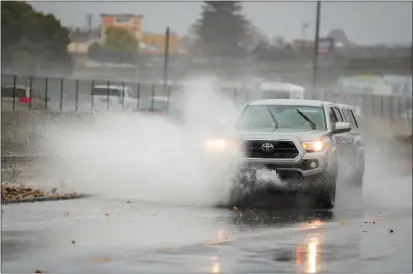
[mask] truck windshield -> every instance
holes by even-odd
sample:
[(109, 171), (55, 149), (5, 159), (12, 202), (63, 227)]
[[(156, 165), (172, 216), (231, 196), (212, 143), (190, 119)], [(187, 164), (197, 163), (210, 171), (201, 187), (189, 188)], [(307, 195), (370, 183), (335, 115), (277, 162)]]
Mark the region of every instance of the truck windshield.
[(310, 119), (314, 124), (316, 130), (325, 130), (326, 128), (324, 114), (322, 107), (304, 106), (269, 105), (266, 106), (262, 105), (258, 105), (256, 106), (248, 106), (242, 113), (237, 122), (236, 127), (238, 129), (246, 130), (269, 129), (274, 129), (274, 120), (267, 109), (271, 109), (271, 112), (278, 123), (276, 130), (281, 129), (288, 129), (309, 130), (313, 129), (313, 125), (303, 118), (300, 112)]

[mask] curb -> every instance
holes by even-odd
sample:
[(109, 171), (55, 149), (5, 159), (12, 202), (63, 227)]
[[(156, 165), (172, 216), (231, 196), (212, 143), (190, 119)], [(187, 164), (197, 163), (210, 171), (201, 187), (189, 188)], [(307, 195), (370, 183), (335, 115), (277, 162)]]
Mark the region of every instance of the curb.
[(18, 162), (23, 162), (37, 160), (46, 158), (46, 156), (40, 155), (2, 155), (1, 158), (1, 162), (6, 162), (10, 160), (14, 160)]
[(7, 204), (12, 204), (27, 203), (44, 202), (49, 201), (66, 200), (70, 200), (86, 198), (91, 197), (91, 195), (85, 194), (80, 194), (78, 195), (65, 196), (57, 197), (41, 197), (30, 199), (10, 200), (7, 201), (3, 200), (1, 202), (2, 205)]

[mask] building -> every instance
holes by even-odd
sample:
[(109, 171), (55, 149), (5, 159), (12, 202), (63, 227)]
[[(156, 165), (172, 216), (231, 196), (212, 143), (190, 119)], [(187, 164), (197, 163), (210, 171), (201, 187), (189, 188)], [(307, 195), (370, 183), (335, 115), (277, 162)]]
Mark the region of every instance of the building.
[(70, 43), (68, 46), (68, 52), (71, 53), (87, 53), (90, 45), (96, 42), (100, 42), (100, 31), (90, 31), (92, 32), (77, 30), (74, 31), (69, 33)]
[(88, 60), (88, 50), (90, 46), (94, 43), (99, 43), (101, 39), (100, 38), (100, 30), (84, 31), (78, 29), (69, 33), (70, 43), (68, 46), (68, 52), (72, 55), (75, 65), (81, 67), (85, 65)]
[[(141, 50), (142, 53), (150, 54), (155, 55), (161, 55), (165, 53), (166, 38), (165, 34), (147, 33), (143, 33), (142, 35), (141, 44), (145, 45), (145, 50)], [(170, 32), (169, 39), (169, 54), (176, 54), (180, 53), (180, 40), (177, 34), (171, 33)]]
[(103, 42), (106, 37), (106, 31), (108, 27), (116, 27), (126, 29), (131, 31), (138, 40), (141, 40), (142, 36), (142, 29), (141, 25), (143, 16), (138, 14), (101, 14), (101, 38)]

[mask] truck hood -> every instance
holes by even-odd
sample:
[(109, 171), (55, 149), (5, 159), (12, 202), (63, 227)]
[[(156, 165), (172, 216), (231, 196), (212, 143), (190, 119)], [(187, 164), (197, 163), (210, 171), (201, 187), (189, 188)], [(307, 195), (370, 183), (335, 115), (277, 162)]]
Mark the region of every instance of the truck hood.
[(275, 130), (271, 129), (266, 130), (252, 131), (238, 131), (236, 135), (241, 139), (262, 139), (267, 140), (290, 139), (294, 139), (298, 141), (311, 141), (316, 139), (321, 138), (327, 135), (326, 131), (314, 130), (290, 129), (277, 129)]

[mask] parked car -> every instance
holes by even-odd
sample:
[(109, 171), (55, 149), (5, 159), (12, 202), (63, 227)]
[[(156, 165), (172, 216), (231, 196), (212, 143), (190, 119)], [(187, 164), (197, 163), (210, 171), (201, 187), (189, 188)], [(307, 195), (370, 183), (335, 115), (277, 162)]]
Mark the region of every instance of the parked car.
[(29, 86), (21, 85), (4, 85), (1, 89), (1, 101), (2, 99), (1, 106), (2, 110), (27, 110), (31, 109), (36, 110), (41, 110), (45, 109), (45, 99), (44, 95), (42, 96), (38, 89), (33, 87), (31, 89)]
[(147, 113), (167, 116), (167, 117), (179, 122), (184, 122), (184, 113), (183, 108), (182, 101), (176, 98), (172, 98), (164, 96), (155, 96), (140, 100), (136, 111), (143, 113)]

